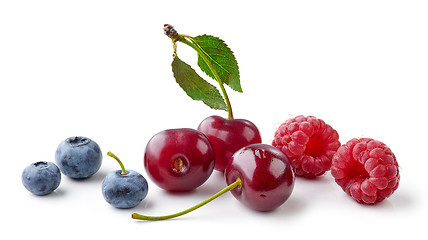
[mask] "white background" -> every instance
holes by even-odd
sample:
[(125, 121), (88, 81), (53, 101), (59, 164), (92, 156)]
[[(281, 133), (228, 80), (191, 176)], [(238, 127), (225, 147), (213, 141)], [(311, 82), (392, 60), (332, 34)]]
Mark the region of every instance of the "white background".
[[(135, 238), (222, 239), (250, 239), (274, 237), (281, 239), (308, 239), (312, 238), (339, 239), (407, 237), (426, 239), (427, 195), (426, 181), (427, 161), (426, 147), (427, 125), (428, 31), (428, 5), (426, 1), (212, 1), (32, 1), (0, 1), (0, 99), (1, 201), (2, 235), (22, 239), (111, 239), (119, 237)], [(162, 31), (163, 23), (171, 23), (179, 33), (194, 36), (207, 33), (222, 38), (234, 52), (239, 64), (243, 94), (227, 88), (236, 118), (247, 118), (259, 127), (264, 143), (270, 143), (276, 128), (289, 117), (301, 114), (320, 117), (338, 131), (342, 144), (354, 137), (369, 137), (382, 141), (390, 147), (397, 157), (401, 176), (400, 188), (389, 198), (376, 206), (365, 206), (356, 203), (341, 190), (329, 173), (315, 180), (297, 178), (294, 191), (289, 200), (277, 210), (269, 213), (258, 213), (246, 208), (228, 194), (193, 213), (174, 220), (159, 222), (141, 222), (129, 218), (132, 212), (153, 215), (173, 213), (191, 206), (210, 196), (225, 186), (223, 178), (217, 171), (203, 186), (188, 194), (168, 194), (149, 181), (149, 194), (138, 207), (128, 210), (118, 210), (107, 204), (101, 195), (101, 181), (108, 172), (120, 168), (115, 161), (104, 154), (109, 150), (119, 156), (127, 168), (136, 170), (147, 176), (143, 166), (143, 156), (146, 143), (155, 133), (168, 128), (196, 127), (203, 118), (214, 114), (226, 117), (226, 112), (213, 110), (198, 102), (192, 101), (176, 84), (171, 72), (172, 44)], [(42, 197), (32, 195), (21, 184), (21, 173), (26, 166), (37, 161), (54, 161), (55, 148), (63, 139), (76, 135), (86, 136), (97, 142), (104, 153), (103, 165), (96, 175), (84, 181), (76, 181), (63, 176), (60, 187), (52, 194)], [(178, 55), (196, 68), (196, 54), (187, 46), (178, 44)]]

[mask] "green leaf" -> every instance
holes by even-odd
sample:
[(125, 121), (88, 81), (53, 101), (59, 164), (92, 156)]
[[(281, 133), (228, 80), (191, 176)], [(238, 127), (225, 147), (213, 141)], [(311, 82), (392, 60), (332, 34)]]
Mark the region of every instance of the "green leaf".
[(182, 89), (186, 92), (188, 96), (195, 100), (199, 100), (204, 102), (208, 106), (214, 109), (223, 110), (227, 111), (227, 107), (223, 98), (217, 88), (206, 81), (197, 74), (193, 68), (175, 56), (172, 65), (172, 70), (177, 83), (179, 84)]
[[(201, 35), (194, 38), (197, 43), (207, 55), (210, 62), (213, 67), (218, 74), (222, 82), (226, 84), (235, 91), (242, 92), (242, 89), (240, 83), (239, 69), (238, 64), (233, 53), (223, 40), (219, 38), (209, 35)], [(201, 69), (204, 72), (210, 77), (215, 79), (213, 74), (203, 58), (199, 54), (198, 59), (198, 65)]]

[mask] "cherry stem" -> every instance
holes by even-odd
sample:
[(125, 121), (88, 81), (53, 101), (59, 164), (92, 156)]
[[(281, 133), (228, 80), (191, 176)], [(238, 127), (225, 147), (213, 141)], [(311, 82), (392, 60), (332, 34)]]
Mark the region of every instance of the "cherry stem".
[(193, 37), (186, 35), (184, 35), (178, 34), (175, 39), (175, 40), (173, 38), (174, 55), (176, 55), (176, 45), (175, 41), (180, 41), (181, 42), (193, 48), (204, 61), (212, 72), (215, 79), (218, 83), (219, 85), (226, 102), (228, 113), (228, 119), (231, 120), (233, 119), (233, 113), (231, 104), (225, 88), (223, 83), (217, 72), (212, 65), (208, 58), (209, 56), (200, 46)]
[(118, 157), (109, 151), (107, 154), (109, 156), (115, 159), (119, 164), (122, 170), (122, 173), (120, 174), (125, 175), (129, 173), (125, 170), (124, 166)]
[(145, 220), (154, 221), (165, 220), (181, 216), (193, 211), (203, 206), (217, 198), (225, 193), (230, 191), (233, 189), (242, 187), (242, 182), (240, 178), (237, 178), (237, 180), (217, 193), (212, 196), (204, 201), (190, 208), (180, 212), (174, 214), (162, 216), (149, 216), (141, 215), (137, 213), (133, 213), (131, 217), (134, 219)]

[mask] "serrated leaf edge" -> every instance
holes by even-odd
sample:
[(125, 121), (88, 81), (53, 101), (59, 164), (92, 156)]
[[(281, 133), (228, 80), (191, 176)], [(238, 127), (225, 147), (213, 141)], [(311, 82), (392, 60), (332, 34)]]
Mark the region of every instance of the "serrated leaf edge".
[[(212, 54), (208, 54), (199, 44), (195, 37), (193, 40), (200, 46), (200, 48), (210, 60), (211, 61), (216, 64), (216, 66), (222, 69), (227, 73), (228, 73), (228, 81), (224, 81), (224, 79), (220, 79), (221, 81), (227, 85), (233, 90), (239, 92), (243, 92), (242, 89), (240, 82), (239, 66), (234, 55), (234, 53), (231, 49), (225, 42), (225, 41), (218, 37), (216, 37), (212, 35), (203, 34), (196, 37), (211, 37), (217, 39), (222, 43), (224, 44), (226, 49), (232, 54), (233, 58), (226, 58), (229, 60), (236, 63), (236, 65), (226, 64), (221, 65), (210, 56), (220, 56), (222, 57), (226, 55)], [(237, 70), (238, 74), (237, 78), (238, 78), (239, 83), (236, 87), (235, 85), (237, 84), (229, 84), (231, 83), (230, 78), (233, 74), (225, 68), (224, 69), (223, 65), (229, 66), (232, 68)], [(213, 76), (212, 76), (201, 67), (198, 65), (202, 71), (208, 75), (209, 77), (214, 79)], [(218, 49), (222, 51), (222, 48), (211, 47), (207, 47), (207, 48), (211, 48)], [(205, 42), (210, 42), (208, 41), (215, 42), (209, 39), (206, 41), (202, 41)], [(198, 53), (198, 62), (200, 57), (201, 58), (202, 58)], [(208, 63), (203, 62), (206, 64)], [(210, 73), (213, 75), (215, 74)], [(201, 60), (204, 61), (203, 59)]]

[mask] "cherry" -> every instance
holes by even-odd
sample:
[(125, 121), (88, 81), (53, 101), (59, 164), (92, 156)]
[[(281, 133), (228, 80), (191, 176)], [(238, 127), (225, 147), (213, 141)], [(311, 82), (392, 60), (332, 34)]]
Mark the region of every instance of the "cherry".
[(223, 172), (232, 156), (239, 149), (248, 145), (262, 142), (260, 133), (257, 127), (250, 121), (243, 119), (226, 119), (219, 116), (210, 116), (203, 120), (198, 127), (198, 130), (205, 134), (212, 144), (216, 155), (215, 169), (219, 171)]
[(294, 187), (294, 182), (295, 176), (288, 158), (279, 150), (271, 145), (261, 144), (253, 144), (239, 150), (234, 154), (225, 171), (226, 181), (228, 185), (240, 178), (242, 182), (242, 188), (236, 188), (231, 191), (235, 197), (249, 208), (259, 211), (270, 211), (282, 205), (290, 196)]
[(176, 191), (180, 192), (193, 190), (205, 182), (209, 177), (213, 171), (215, 162), (215, 154), (212, 145), (206, 136), (202, 133), (196, 130), (187, 128), (170, 129), (159, 132), (150, 139), (146, 146), (144, 158), (144, 165), (148, 175), (158, 186), (168, 191)]
[(174, 214), (162, 216), (147, 216), (136, 213), (132, 213), (132, 218), (143, 220), (164, 220), (181, 216), (203, 206), (225, 193), (231, 191), (234, 197), (248, 207), (257, 211), (271, 211), (278, 207), (287, 201), (293, 190), (294, 186), (295, 175), (291, 165), (285, 155), (279, 150), (271, 145), (261, 144), (253, 144), (239, 150), (234, 154), (225, 170), (226, 180), (229, 185), (225, 188), (206, 200), (186, 210)]

